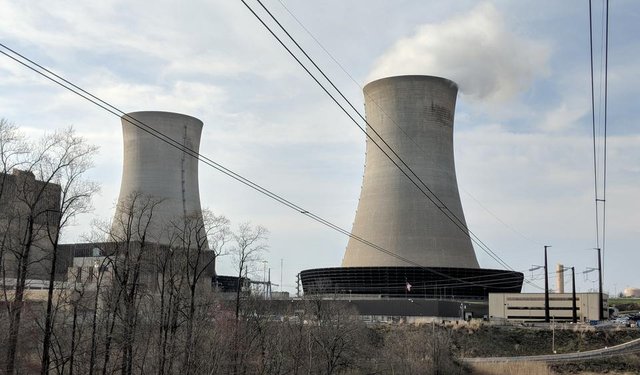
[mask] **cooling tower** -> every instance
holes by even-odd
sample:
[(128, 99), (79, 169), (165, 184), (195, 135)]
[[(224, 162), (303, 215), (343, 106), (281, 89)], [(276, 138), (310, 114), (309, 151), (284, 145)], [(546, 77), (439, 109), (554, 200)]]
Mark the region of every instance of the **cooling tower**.
[[(352, 230), (352, 234), (397, 255), (389, 255), (352, 238), (349, 239), (341, 267), (307, 269), (300, 272), (304, 294), (314, 295), (341, 296), (350, 299), (354, 295), (375, 299), (376, 303), (387, 298), (422, 298), (431, 300), (452, 299), (487, 299), (490, 293), (520, 293), (524, 276), (521, 272), (479, 268), (468, 233), (457, 186), (453, 148), (453, 124), (457, 90), (456, 83), (443, 78), (427, 76), (401, 76), (386, 78), (371, 82), (364, 89), (367, 120), (370, 126), (367, 132), (389, 154), (397, 160), (380, 139), (384, 139), (421, 180), (411, 176), (427, 196), (403, 174), (371, 140), (367, 140), (366, 161), (360, 198)], [(396, 310), (396, 301), (390, 300), (387, 312), (394, 310), (399, 316), (409, 312)], [(424, 301), (421, 306), (432, 306), (432, 302)]]
[(186, 115), (167, 112), (146, 111), (130, 113), (122, 117), (124, 148), (124, 158), (121, 188), (112, 229), (116, 235), (123, 233), (123, 221), (127, 219), (132, 196), (142, 202), (150, 200), (159, 203), (154, 208), (150, 227), (146, 234), (149, 240), (157, 241), (161, 244), (168, 245), (170, 240), (168, 228), (181, 224), (185, 217), (202, 221), (198, 181), (198, 160), (177, 148), (173, 147), (134, 125), (135, 120), (128, 120), (127, 116), (143, 123), (151, 128), (151, 132), (155, 131), (164, 135), (191, 150), (198, 152), (203, 124), (199, 119)]
[[(365, 168), (360, 198), (353, 226), (352, 233), (421, 266), (438, 267), (479, 268), (478, 264), (467, 230), (458, 190), (455, 169), (453, 146), (453, 131), (457, 86), (454, 82), (443, 78), (428, 76), (396, 76), (373, 81), (364, 87), (365, 106), (367, 121), (428, 187), (444, 203), (443, 210), (456, 219), (458, 226), (453, 222), (410, 181), (380, 150), (371, 140), (367, 140)], [(407, 267), (415, 265), (384, 253), (351, 238), (348, 243), (342, 263), (342, 267)], [(371, 129), (366, 129), (376, 142), (383, 144)]]

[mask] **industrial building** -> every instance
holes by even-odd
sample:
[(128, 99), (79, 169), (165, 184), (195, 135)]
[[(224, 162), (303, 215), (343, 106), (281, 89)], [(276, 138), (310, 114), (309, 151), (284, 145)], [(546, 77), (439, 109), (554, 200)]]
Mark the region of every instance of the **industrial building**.
[[(489, 319), (529, 322), (545, 322), (545, 293), (490, 293), (489, 298)], [(572, 321), (573, 313), (573, 293), (552, 293), (549, 297), (549, 314), (551, 319), (555, 321)], [(576, 293), (576, 310), (578, 322), (599, 321), (599, 293), (591, 293)], [(608, 320), (608, 296), (603, 295), (603, 318)]]
[[(82, 283), (84, 288), (91, 289), (95, 287), (99, 277), (104, 286), (110, 284), (111, 277), (110, 273), (114, 265), (121, 261), (127, 251), (136, 254), (141, 251), (139, 240), (129, 242), (115, 242), (81, 243), (60, 245), (61, 252), (72, 254), (71, 261), (67, 263), (64, 270), (67, 281)], [(140, 285), (150, 291), (154, 291), (159, 281), (157, 275), (158, 269), (162, 261), (166, 262), (166, 254), (172, 250), (169, 246), (155, 243), (147, 243), (141, 253), (138, 261), (141, 268)], [(211, 285), (212, 278), (215, 273), (214, 255), (212, 251), (206, 251), (201, 254), (200, 269), (203, 273), (202, 284)], [(174, 247), (173, 252), (177, 249), (186, 250), (181, 248)]]
[(300, 275), (305, 294), (343, 296), (354, 293), (375, 298), (411, 297), (433, 299), (451, 298), (470, 299), (485, 299), (489, 293), (520, 292), (524, 275), (518, 272), (480, 268), (469, 236), (459, 195), (454, 162), (453, 133), (457, 85), (448, 79), (430, 76), (397, 76), (380, 79), (369, 83), (363, 88), (367, 123), (366, 161), (360, 198), (353, 225), (352, 236), (348, 242), (341, 267), (303, 270)]
[(336, 267), (303, 270), (300, 275), (305, 294), (322, 295), (333, 298), (337, 295), (366, 295), (372, 298), (394, 298), (459, 299), (473, 300), (486, 299), (486, 294), (490, 292), (500, 292), (506, 290), (519, 292), (523, 277), (514, 272), (475, 268), (437, 267)]
[[(26, 269), (27, 274), (20, 276), (26, 279), (37, 280), (48, 280), (50, 276), (50, 271), (53, 249), (52, 239), (55, 235), (59, 224), (61, 187), (54, 183), (37, 180), (33, 172), (14, 169), (11, 174), (0, 173), (0, 233), (5, 234), (2, 243), (2, 255), (0, 259), (5, 278), (13, 279), (19, 276), (19, 264), (24, 263), (29, 265)], [(28, 250), (26, 248), (25, 238), (32, 242)], [(27, 228), (31, 219), (33, 228)], [(31, 231), (31, 238), (26, 234)]]
[(624, 297), (639, 298), (640, 296), (640, 288), (634, 288), (628, 287), (630, 288), (625, 288), (622, 294), (623, 294)]

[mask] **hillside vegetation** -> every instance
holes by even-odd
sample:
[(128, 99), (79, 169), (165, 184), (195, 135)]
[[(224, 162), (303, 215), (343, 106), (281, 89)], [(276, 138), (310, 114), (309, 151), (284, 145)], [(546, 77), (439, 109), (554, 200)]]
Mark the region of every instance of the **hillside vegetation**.
[[(465, 357), (484, 357), (507, 356), (534, 355), (551, 354), (554, 333), (550, 330), (533, 328), (503, 327), (484, 325), (464, 325), (451, 328), (454, 349), (458, 355)], [(555, 350), (559, 353), (568, 353), (602, 348), (606, 346), (614, 346), (640, 337), (640, 329), (628, 329), (598, 330), (589, 326), (577, 326), (570, 329), (555, 329)]]
[(640, 298), (617, 298), (613, 299), (609, 299), (609, 306), (616, 307), (621, 312), (636, 312), (640, 311)]

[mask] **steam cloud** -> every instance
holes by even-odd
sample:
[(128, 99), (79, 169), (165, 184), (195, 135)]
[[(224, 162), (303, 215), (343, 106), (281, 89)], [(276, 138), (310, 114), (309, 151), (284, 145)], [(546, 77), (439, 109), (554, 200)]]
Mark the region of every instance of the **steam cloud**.
[(369, 76), (368, 81), (389, 76), (411, 74), (443, 76), (457, 82), (462, 93), (476, 99), (495, 101), (504, 101), (512, 98), (518, 93), (527, 89), (536, 77), (547, 73), (547, 64), (550, 48), (544, 43), (516, 35), (508, 30), (501, 14), (492, 4), (485, 3), (476, 7), (466, 14), (438, 24), (429, 24), (421, 26), (413, 36), (399, 40), (382, 56), (376, 62)]

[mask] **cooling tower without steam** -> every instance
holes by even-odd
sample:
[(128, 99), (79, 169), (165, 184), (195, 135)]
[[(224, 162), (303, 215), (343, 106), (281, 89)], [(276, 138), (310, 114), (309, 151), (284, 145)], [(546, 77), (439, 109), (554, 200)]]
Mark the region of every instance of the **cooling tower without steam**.
[[(480, 268), (467, 232), (456, 179), (453, 146), (453, 127), (457, 88), (456, 83), (443, 78), (428, 76), (396, 76), (373, 81), (364, 87), (365, 105), (367, 121), (446, 206), (445, 210), (453, 214), (459, 221), (457, 226), (433, 203), (368, 139), (366, 149), (366, 162), (360, 198), (353, 226), (352, 233), (388, 250), (421, 266), (438, 267)], [(415, 265), (381, 252), (351, 238), (348, 243), (342, 263), (343, 267), (387, 266), (406, 267)], [(381, 145), (379, 138), (368, 128), (369, 134)]]
[(189, 149), (198, 152), (203, 124), (199, 119), (181, 114), (166, 112), (146, 111), (129, 113), (121, 118), (122, 122), (124, 145), (124, 158), (121, 188), (115, 215), (113, 229), (116, 234), (122, 229), (116, 222), (126, 216), (126, 207), (131, 196), (136, 195), (144, 199), (150, 198), (161, 203), (154, 209), (152, 224), (147, 234), (149, 238), (165, 245), (169, 244), (169, 237), (166, 230), (167, 226), (189, 217), (202, 221), (202, 215), (199, 195), (198, 176), (198, 160), (177, 148), (173, 147), (135, 126), (126, 118), (128, 116), (145, 124), (154, 130), (163, 134)]

